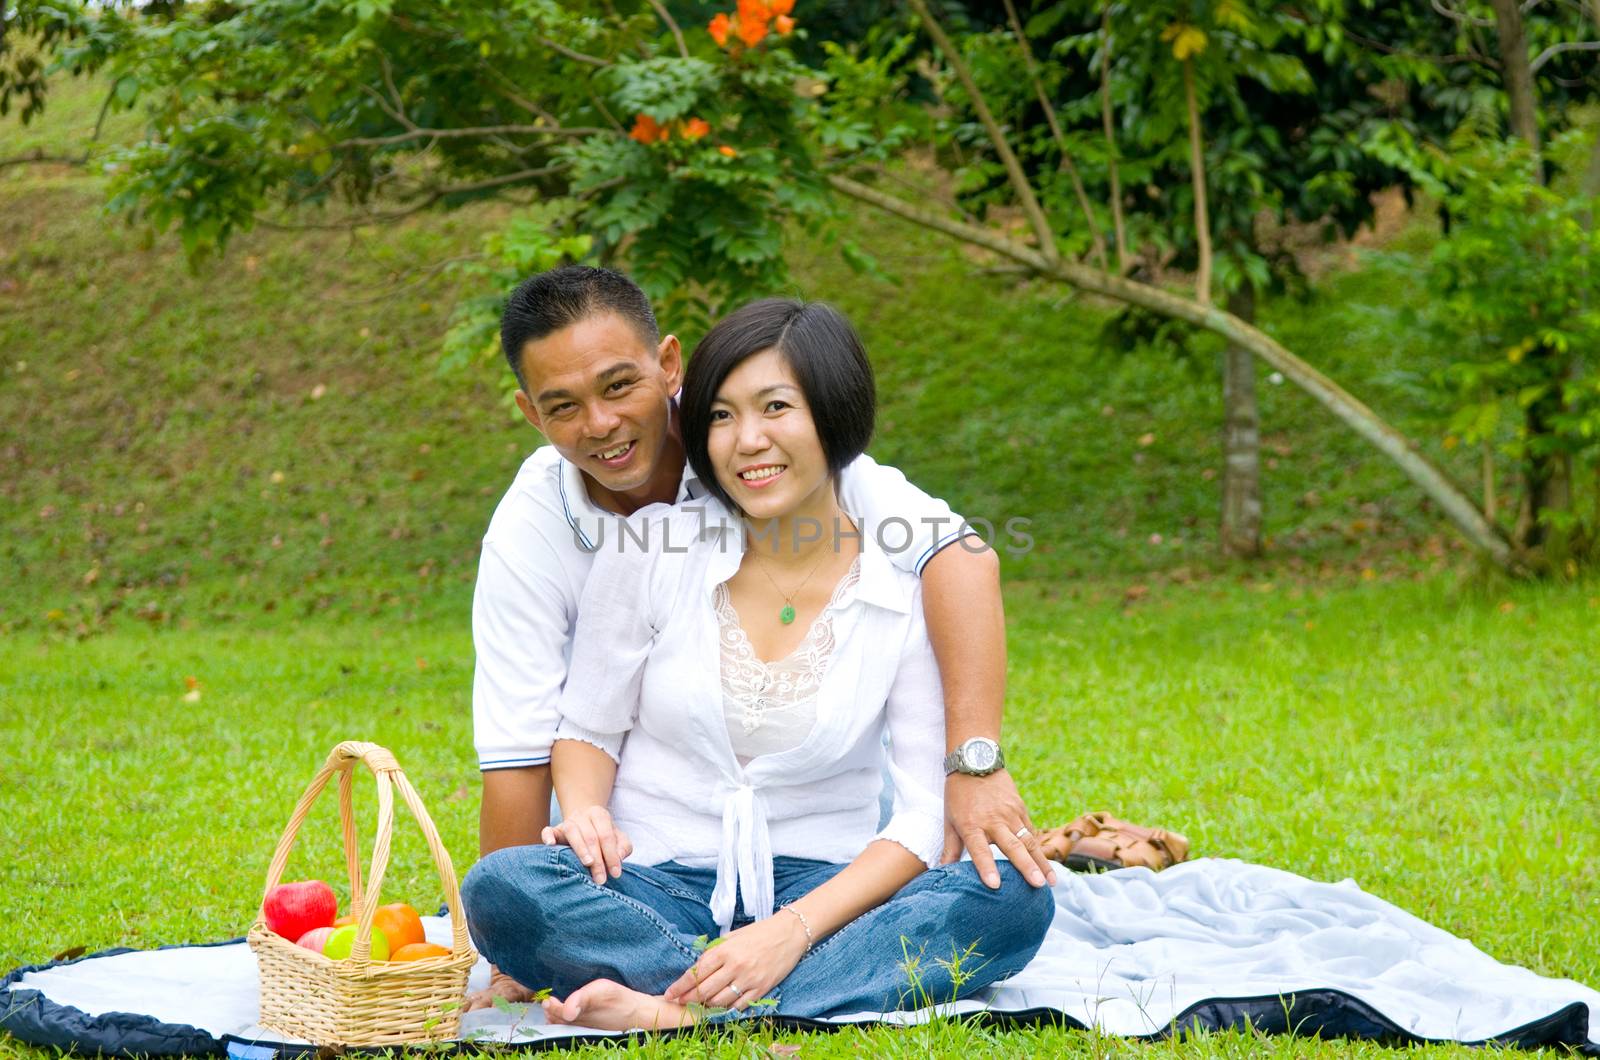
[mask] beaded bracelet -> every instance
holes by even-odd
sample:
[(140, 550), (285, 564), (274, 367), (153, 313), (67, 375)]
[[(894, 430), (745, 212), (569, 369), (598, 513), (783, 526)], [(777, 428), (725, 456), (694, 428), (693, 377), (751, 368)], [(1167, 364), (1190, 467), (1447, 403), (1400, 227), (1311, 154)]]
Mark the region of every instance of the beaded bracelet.
[(809, 952), (813, 945), (814, 939), (811, 927), (803, 914), (792, 905), (786, 905), (781, 908), (795, 915), (802, 925), (807, 939), (806, 952)]

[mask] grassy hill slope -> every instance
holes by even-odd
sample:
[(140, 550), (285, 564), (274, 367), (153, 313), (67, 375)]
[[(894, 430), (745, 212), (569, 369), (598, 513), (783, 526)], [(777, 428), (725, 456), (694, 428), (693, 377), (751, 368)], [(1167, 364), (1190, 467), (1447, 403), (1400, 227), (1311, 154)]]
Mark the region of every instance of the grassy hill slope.
[[(499, 493), (538, 437), (507, 408), (503, 366), (489, 363), (442, 377), (435, 369), (437, 346), (459, 289), (435, 263), (472, 252), (506, 212), (490, 205), (360, 233), (258, 230), (191, 274), (175, 244), (105, 215), (98, 177), (62, 167), (19, 166), (0, 171), (0, 492), (0, 628), (52, 627), (84, 634), (129, 614), (160, 625), (334, 610), (405, 613), (460, 609), (470, 588), (478, 538)], [(1214, 558), (1220, 405), (1215, 346), (1202, 337), (1187, 360), (1145, 349), (1110, 350), (1096, 339), (1110, 311), (1057, 290), (994, 276), (937, 238), (886, 219), (861, 215), (858, 233), (899, 282), (853, 275), (827, 248), (796, 241), (792, 292), (836, 302), (860, 325), (881, 376), (881, 427), (873, 451), (970, 516), (1030, 519), (1035, 550), (1007, 560), (1013, 580), (1187, 578), (1234, 570)], [(1412, 557), (1437, 565), (1451, 540), (1400, 474), (1296, 390), (1262, 381), (1270, 563), (1332, 575)], [(1411, 292), (1359, 272), (1328, 279), (1309, 303), (1271, 302), (1262, 314), (1275, 334), (1404, 426), (1417, 412), (1374, 381), (1396, 367), (1419, 367), (1394, 317)], [(92, 126), (95, 99), (83, 86), (66, 86), (42, 122), (19, 132), (25, 149), (70, 150)]]

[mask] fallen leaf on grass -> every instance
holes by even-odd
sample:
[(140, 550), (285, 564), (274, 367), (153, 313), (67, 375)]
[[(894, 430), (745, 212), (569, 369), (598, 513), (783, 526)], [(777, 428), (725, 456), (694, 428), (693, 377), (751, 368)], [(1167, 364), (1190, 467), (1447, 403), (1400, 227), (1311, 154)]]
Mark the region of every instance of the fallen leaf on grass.
[(87, 947), (83, 945), (76, 945), (63, 950), (53, 955), (50, 959), (53, 962), (72, 960), (87, 954)]

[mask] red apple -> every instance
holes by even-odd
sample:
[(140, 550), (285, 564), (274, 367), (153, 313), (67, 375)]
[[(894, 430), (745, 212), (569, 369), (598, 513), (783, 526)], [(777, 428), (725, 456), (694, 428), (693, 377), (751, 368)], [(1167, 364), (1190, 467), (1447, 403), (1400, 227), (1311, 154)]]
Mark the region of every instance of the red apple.
[(296, 941), (296, 945), (318, 953), (322, 953), (327, 939), (334, 932), (335, 928), (331, 926), (326, 926), (312, 929), (304, 934)]
[(277, 885), (268, 893), (262, 907), (262, 913), (268, 929), (288, 939), (297, 940), (315, 928), (332, 926), (337, 913), (337, 900), (330, 886), (322, 880), (310, 880)]

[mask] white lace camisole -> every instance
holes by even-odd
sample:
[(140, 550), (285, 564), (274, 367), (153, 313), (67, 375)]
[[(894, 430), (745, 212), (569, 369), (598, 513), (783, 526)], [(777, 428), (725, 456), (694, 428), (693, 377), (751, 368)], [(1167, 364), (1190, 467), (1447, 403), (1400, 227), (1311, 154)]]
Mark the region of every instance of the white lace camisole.
[(840, 601), (860, 577), (858, 557), (837, 584), (828, 602), (796, 649), (783, 658), (769, 663), (759, 658), (741, 625), (724, 582), (717, 585), (713, 594), (720, 635), (723, 709), (733, 751), (742, 766), (757, 756), (790, 750), (803, 743), (816, 722), (816, 697), (834, 650), (833, 616)]

